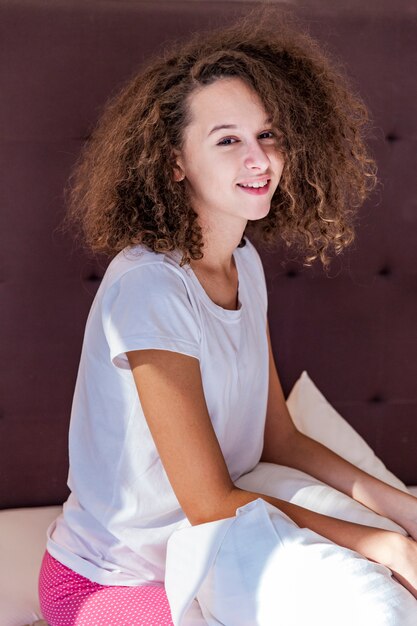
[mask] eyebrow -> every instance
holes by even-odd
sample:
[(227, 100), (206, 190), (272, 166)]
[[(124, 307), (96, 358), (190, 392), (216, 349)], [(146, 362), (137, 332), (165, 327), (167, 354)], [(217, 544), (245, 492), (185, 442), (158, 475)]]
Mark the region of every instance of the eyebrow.
[[(233, 124), (224, 124), (220, 125), (217, 125), (212, 128), (208, 134), (208, 136), (209, 136), (216, 131), (224, 129), (234, 129), (239, 128), (235, 125)], [(264, 123), (265, 124), (269, 124), (272, 122), (272, 118), (267, 118)]]

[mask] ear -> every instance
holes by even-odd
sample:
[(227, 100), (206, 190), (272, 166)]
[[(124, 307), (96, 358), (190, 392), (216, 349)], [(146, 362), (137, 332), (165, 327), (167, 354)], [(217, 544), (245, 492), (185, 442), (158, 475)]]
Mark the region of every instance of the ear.
[(185, 179), (185, 175), (183, 172), (178, 166), (174, 166), (173, 180), (176, 182), (180, 182)]
[(173, 179), (175, 182), (179, 182), (183, 180), (185, 176), (183, 165), (183, 161), (179, 150), (174, 148), (172, 157), (173, 165)]

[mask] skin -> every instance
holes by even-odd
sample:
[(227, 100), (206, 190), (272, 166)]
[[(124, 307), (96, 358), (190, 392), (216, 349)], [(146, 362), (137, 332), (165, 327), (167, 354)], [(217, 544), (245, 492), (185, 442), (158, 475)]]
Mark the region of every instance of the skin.
[[(191, 195), (193, 208), (197, 212), (204, 236), (204, 258), (199, 261), (191, 261), (191, 266), (212, 299), (223, 308), (236, 308), (237, 273), (231, 256), (240, 241), (248, 220), (261, 219), (268, 214), (272, 197), (279, 183), (284, 165), (283, 155), (278, 151), (279, 139), (278, 133), (267, 121), (268, 115), (257, 95), (239, 79), (222, 79), (193, 93), (188, 105), (192, 120), (187, 128), (182, 151), (173, 151), (177, 157), (175, 179), (188, 186)], [(249, 195), (239, 187), (239, 183), (252, 181), (266, 177), (270, 179), (268, 194), (256, 196)], [(211, 132), (214, 126), (234, 124), (235, 128), (221, 129)]]
[[(141, 350), (127, 353), (144, 413), (171, 485), (185, 514), (193, 525), (234, 516), (237, 508), (260, 497), (282, 510), (300, 526), (309, 528), (340, 545), (356, 551), (371, 560), (382, 563), (391, 569), (399, 581), (417, 597), (417, 499), (383, 483), (360, 470), (325, 447), (297, 431), (288, 412), (274, 360), (267, 328), (269, 347), (269, 384), (264, 447), (261, 460), (297, 468), (313, 476), (355, 499), (376, 512), (393, 520), (408, 532), (409, 536), (334, 519), (278, 499), (239, 489), (233, 484), (210, 420), (205, 400), (198, 359), (177, 353), (160, 350)], [(258, 97), (240, 79), (221, 79), (192, 94), (189, 103), (192, 121), (185, 131), (183, 150), (176, 152), (175, 180), (191, 187), (194, 208), (202, 225), (205, 244), (203, 260), (192, 262), (193, 269), (211, 299), (225, 308), (235, 308), (237, 297), (237, 274), (232, 255), (242, 236), (248, 219), (259, 219), (268, 213), (271, 199), (280, 179), (284, 162), (277, 140), (266, 123), (267, 115)], [(242, 193), (238, 186), (240, 181), (267, 175), (271, 180), (269, 193), (264, 196), (253, 196)], [(232, 124), (237, 128), (220, 130), (209, 134), (214, 125)]]

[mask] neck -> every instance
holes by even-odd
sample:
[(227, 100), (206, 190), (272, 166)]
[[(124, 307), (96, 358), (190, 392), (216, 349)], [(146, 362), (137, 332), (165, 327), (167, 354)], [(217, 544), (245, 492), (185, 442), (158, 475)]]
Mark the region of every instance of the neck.
[(202, 251), (204, 256), (199, 260), (193, 260), (189, 263), (193, 269), (198, 269), (201, 271), (214, 274), (229, 274), (234, 270), (233, 255), (242, 238), (244, 231), (244, 227), (237, 230), (235, 228), (233, 233), (224, 229), (219, 233), (219, 229), (213, 230), (203, 226), (202, 224), (204, 246)]

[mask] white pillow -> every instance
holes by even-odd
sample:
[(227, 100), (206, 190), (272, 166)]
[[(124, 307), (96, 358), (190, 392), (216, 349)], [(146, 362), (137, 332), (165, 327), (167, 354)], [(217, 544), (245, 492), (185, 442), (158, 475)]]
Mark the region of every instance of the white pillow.
[[(286, 541), (288, 530), (282, 529), (285, 519), (279, 520), (278, 510), (269, 507), (271, 521), (276, 517), (270, 543), (266, 545), (271, 523), (260, 530), (259, 519), (255, 520), (252, 530), (246, 526), (242, 517), (223, 534), (217, 529), (209, 551), (202, 537), (198, 537), (198, 551), (191, 535), (197, 527), (174, 534), (168, 545), (168, 557), (177, 540), (184, 543), (189, 534), (189, 545), (181, 548), (193, 556), (193, 566), (186, 560), (188, 584), (193, 584), (193, 567), (203, 582), (197, 595), (206, 619), (237, 626), (243, 623), (258, 623), (262, 626), (272, 626), (277, 620), (287, 624), (377, 624), (395, 623), (407, 625), (415, 624), (417, 604), (410, 594), (398, 584), (391, 581), (389, 570), (364, 559), (349, 556), (349, 552), (329, 543), (307, 529), (297, 529), (292, 541)], [(298, 470), (269, 463), (259, 463), (253, 470), (236, 481), (237, 486), (246, 490), (277, 497), (323, 514), (353, 522), (407, 534), (404, 530), (392, 521), (379, 515), (337, 490)], [(287, 400), (287, 405), (295, 423), (301, 432), (322, 443), (365, 471), (398, 488), (406, 490), (405, 486), (385, 467), (358, 433), (334, 410), (304, 371)], [(170, 580), (179, 580), (180, 566), (175, 562)], [(255, 513), (261, 499), (240, 510)], [(298, 602), (300, 585), (303, 590), (303, 603)], [(347, 593), (349, 584), (352, 588), (352, 594)], [(210, 528), (215, 523), (202, 525)]]
[(368, 473), (393, 486), (407, 492), (406, 486), (395, 476), (389, 471), (365, 441), (331, 405), (317, 388), (304, 370), (288, 397), (287, 406), (295, 424), (302, 433), (320, 442), (350, 462)]
[[(385, 567), (370, 561), (349, 550), (339, 547), (306, 528), (299, 528), (286, 516), (277, 509), (258, 499), (239, 509), (235, 517), (186, 528), (174, 532), (168, 543), (167, 573), (166, 586), (169, 600), (173, 599), (173, 616), (180, 616), (188, 605), (182, 598), (192, 597), (196, 588), (202, 612), (208, 623), (213, 625), (241, 626), (245, 625), (274, 626), (281, 624), (288, 626), (385, 626), (389, 625), (414, 626), (417, 622), (417, 602), (407, 590), (391, 579), (391, 572)], [(174, 623), (188, 624), (179, 620)]]
[[(236, 481), (236, 485), (243, 489), (279, 498), (320, 513), (355, 523), (377, 527), (406, 534), (402, 528), (390, 520), (379, 515), (346, 495), (301, 471), (293, 468), (267, 463), (260, 463), (253, 470)], [(304, 371), (294, 386), (287, 400), (287, 405), (295, 424), (300, 431), (325, 445), (341, 456), (370, 474), (402, 490), (407, 491), (405, 485), (389, 471), (362, 438), (332, 407)]]

